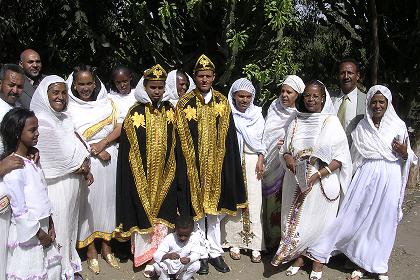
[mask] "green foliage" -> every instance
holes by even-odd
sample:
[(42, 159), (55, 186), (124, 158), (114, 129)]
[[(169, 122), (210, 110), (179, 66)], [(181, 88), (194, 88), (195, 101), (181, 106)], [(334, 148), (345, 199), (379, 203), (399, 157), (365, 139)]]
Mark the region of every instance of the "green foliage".
[[(17, 62), (21, 51), (29, 46), (40, 52), (46, 72), (67, 75), (75, 65), (81, 62), (88, 63), (98, 67), (101, 78), (106, 81), (113, 66), (124, 63), (139, 73), (157, 62), (169, 70), (176, 67), (183, 67), (189, 73), (201, 52), (209, 55), (215, 63), (218, 77), (216, 87), (225, 92), (234, 80), (244, 75), (251, 79), (258, 89), (257, 99), (260, 104), (266, 106), (276, 96), (279, 85), (287, 74), (299, 74), (305, 81), (314, 78), (322, 80), (330, 90), (337, 90), (335, 65), (343, 57), (353, 57), (361, 62), (364, 88), (370, 87), (370, 65), (373, 51), (371, 46), (370, 17), (367, 1), (354, 0), (340, 1), (302, 0), (219, 0), (210, 1), (194, 0), (117, 0), (113, 1), (95, 0), (90, 1), (72, 0), (22, 0), (16, 1), (0, 1), (0, 62)], [(394, 94), (395, 106), (412, 120), (414, 124), (420, 125), (420, 73), (418, 69), (420, 53), (420, 11), (418, 1), (398, 0), (375, 1), (377, 6), (380, 49), (379, 70), (379, 81), (388, 84)]]

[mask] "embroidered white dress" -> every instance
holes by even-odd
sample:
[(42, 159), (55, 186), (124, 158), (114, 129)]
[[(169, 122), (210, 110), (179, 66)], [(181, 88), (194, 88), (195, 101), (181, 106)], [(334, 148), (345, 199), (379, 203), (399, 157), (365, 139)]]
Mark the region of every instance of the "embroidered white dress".
[[(255, 89), (250, 81), (244, 78), (235, 81), (232, 85), (228, 95), (228, 99), (234, 119), (237, 134), (239, 150), (241, 155), (248, 202), (248, 207), (243, 209), (238, 210), (236, 216), (226, 216), (221, 225), (221, 233), (223, 247), (235, 247), (257, 251), (265, 250), (262, 220), (262, 196), (261, 181), (257, 179), (257, 174), (255, 174), (256, 165), (258, 161), (258, 154), (266, 155), (266, 151), (265, 146), (262, 142), (262, 138), (264, 125), (264, 119), (261, 112), (261, 108), (253, 104), (255, 96)], [(244, 112), (240, 112), (236, 107), (235, 94), (240, 91), (245, 91), (251, 94), (252, 98), (249, 106)]]
[(48, 198), (47, 187), (43, 175), (42, 170), (33, 162), (23, 158), (25, 163), (24, 168), (14, 170), (4, 176), (4, 181), (11, 204), (12, 212), (12, 222), (10, 228), (8, 242), (8, 250), (7, 279), (13, 280), (20, 279), (43, 279), (54, 280), (61, 279), (61, 257), (55, 243), (46, 248), (41, 245), (36, 235), (40, 228), (48, 233), (49, 222), (49, 218), (51, 214), (51, 205)]
[[(105, 150), (112, 156), (110, 161), (104, 162), (95, 157), (91, 157), (91, 172), (94, 178), (94, 183), (88, 187), (85, 186), (81, 188), (81, 196), (79, 222), (78, 247), (81, 248), (87, 246), (97, 238), (101, 238), (108, 241), (115, 237), (116, 219), (116, 173), (118, 153), (118, 144), (114, 143), (107, 146)], [(113, 101), (109, 98), (107, 93), (103, 84), (101, 82), (101, 89), (95, 101), (84, 102), (69, 92), (69, 104), (68, 111), (71, 116), (77, 132), (88, 144), (96, 143), (103, 139), (111, 133), (117, 125), (118, 113), (116, 106)], [(67, 82), (68, 86), (72, 84), (71, 74)]]
[[(324, 230), (333, 222), (337, 214), (340, 198), (345, 193), (351, 177), (351, 160), (346, 135), (338, 119), (334, 113), (331, 101), (327, 92), (327, 100), (322, 113), (298, 113), (287, 129), (285, 141), (281, 153), (290, 152), (295, 159), (308, 161), (307, 179), (320, 169), (319, 162), (329, 164), (333, 159), (341, 162), (342, 166), (331, 174), (322, 178), (322, 184), (318, 180), (309, 191), (301, 192), (300, 188), (297, 183), (296, 176), (291, 171), (287, 170), (284, 177), (282, 191), (282, 215), (281, 224), (282, 232), (280, 244), (275, 257), (275, 262), (288, 262), (306, 253), (307, 248), (313, 244)], [(283, 156), (280, 156), (286, 170)]]

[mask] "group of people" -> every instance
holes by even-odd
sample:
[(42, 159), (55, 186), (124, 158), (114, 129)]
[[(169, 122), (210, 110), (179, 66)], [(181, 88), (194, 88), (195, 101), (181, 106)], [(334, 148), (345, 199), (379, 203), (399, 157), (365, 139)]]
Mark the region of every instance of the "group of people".
[(0, 72), (0, 132), (1, 136), (0, 189), (0, 279), (80, 279), (82, 267), (77, 249), (86, 248), (88, 268), (97, 275), (101, 272), (97, 253), (113, 268), (119, 269), (119, 262), (112, 252), (111, 240), (130, 241), (134, 267), (144, 266), (144, 276), (162, 279), (191, 279), (195, 273), (209, 274), (209, 263), (222, 273), (231, 271), (222, 256), (226, 247), (232, 260), (240, 260), (242, 249), (249, 250), (252, 263), (260, 263), (262, 251), (273, 249), (277, 251), (270, 264), (274, 266), (293, 261), (286, 274), (295, 275), (308, 259), (313, 262), (310, 280), (322, 279), (322, 265), (328, 262), (330, 257), (341, 252), (355, 265), (351, 280), (361, 279), (365, 273), (376, 273), (380, 279), (387, 279), (388, 263), (394, 242), (410, 166), (417, 163), (417, 156), (411, 151), (406, 125), (397, 115), (392, 105), (392, 95), (388, 88), (378, 85), (371, 87), (366, 95), (356, 87), (360, 77), (358, 63), (351, 59), (340, 61), (338, 70), (341, 92), (331, 96), (323, 83), (317, 79), (305, 83), (296, 75), (288, 75), (280, 86), (278, 98), (273, 101), (264, 119), (261, 108), (254, 104), (256, 90), (250, 80), (241, 77), (232, 84), (227, 97), (213, 88), (216, 68), (210, 58), (201, 54), (191, 75), (176, 69), (168, 73), (159, 63), (145, 70), (139, 82), (134, 82), (132, 72), (125, 66), (116, 66), (111, 75), (111, 87), (108, 91), (91, 66), (82, 64), (76, 66), (66, 80), (58, 76), (41, 74), (42, 65), (39, 53), (29, 49), (22, 52), (19, 65), (5, 63)]

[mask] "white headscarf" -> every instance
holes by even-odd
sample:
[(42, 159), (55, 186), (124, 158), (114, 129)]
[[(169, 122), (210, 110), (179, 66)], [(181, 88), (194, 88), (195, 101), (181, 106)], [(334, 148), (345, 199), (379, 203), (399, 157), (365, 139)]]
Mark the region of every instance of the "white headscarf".
[[(414, 153), (411, 148), (405, 123), (399, 118), (394, 109), (392, 103), (392, 95), (390, 91), (387, 87), (380, 85), (375, 85), (368, 90), (366, 101), (366, 112), (364, 117), (359, 123), (356, 128), (352, 133), (353, 144), (351, 150), (353, 158), (354, 172), (358, 167), (362, 165), (365, 159), (383, 159), (394, 162), (400, 159), (392, 150), (392, 143), (395, 137), (401, 143), (406, 141), (408, 157), (406, 161), (402, 163), (401, 175), (395, 174), (402, 177), (402, 184), (400, 187), (400, 194), (398, 220), (400, 221), (403, 215), (402, 210), (402, 205), (404, 197), (405, 189), (408, 179), (410, 167), (412, 163), (416, 165), (418, 161), (418, 157)], [(379, 130), (375, 127), (372, 118), (372, 113), (370, 107), (370, 102), (372, 98), (378, 91), (388, 100), (387, 108), (380, 122)]]
[[(165, 90), (168, 94), (170, 98), (170, 101), (175, 105), (180, 97), (179, 96), (177, 89), (177, 70), (176, 69), (169, 72), (166, 81)], [(189, 83), (189, 87), (186, 92), (187, 93), (195, 89), (195, 84), (192, 78), (186, 73), (183, 73), (187, 76)]]
[[(364, 158), (371, 159), (385, 159), (391, 161), (395, 161), (399, 158), (393, 153), (391, 145), (395, 137), (399, 137), (399, 142), (401, 142), (408, 137), (405, 124), (398, 116), (395, 111), (392, 104), (392, 95), (389, 89), (380, 85), (375, 85), (368, 90), (366, 101), (366, 112), (364, 118), (359, 123), (355, 130), (352, 132), (353, 144), (358, 151)], [(378, 90), (388, 101), (388, 106), (381, 120), (379, 129), (375, 128), (372, 118), (372, 112), (370, 108), (370, 102), (372, 98)], [(402, 132), (406, 135), (399, 135), (397, 134)]]
[(39, 138), (37, 146), (40, 152), (40, 163), (45, 175), (47, 179), (57, 178), (76, 171), (82, 164), (85, 158), (89, 156), (89, 152), (84, 145), (75, 134), (74, 130), (74, 126), (72, 121), (66, 110), (62, 112), (56, 112), (50, 105), (47, 92), (49, 85), (56, 83), (65, 83), (64, 79), (58, 76), (52, 75), (44, 78), (40, 83), (33, 95), (30, 105), (30, 109), (34, 111), (39, 121)]
[[(263, 193), (266, 197), (275, 193), (279, 190), (284, 171), (280, 161), (277, 145), (278, 140), (284, 138), (286, 129), (291, 120), (295, 117), (297, 111), (295, 107), (286, 107), (282, 104), (281, 97), (279, 97), (273, 101), (269, 107), (265, 122), (263, 137), (263, 142), (267, 150), (267, 154), (265, 158), (265, 169), (262, 183), (263, 187)], [(295, 75), (288, 75), (282, 84), (283, 85), (288, 85), (300, 95), (304, 91), (305, 85), (301, 78)]]
[[(244, 78), (242, 78), (235, 81), (232, 85), (229, 92), (228, 97), (234, 119), (237, 132), (240, 155), (242, 159), (244, 142), (254, 153), (260, 153), (265, 155), (266, 150), (262, 142), (262, 137), (264, 122), (261, 107), (255, 106), (253, 103), (255, 96), (255, 89), (251, 82)], [(234, 96), (235, 93), (241, 90), (247, 91), (252, 94), (252, 99), (250, 104), (244, 113), (238, 111), (235, 105)]]
[[(142, 77), (138, 83), (135, 89), (134, 95), (136, 100), (141, 103), (145, 104), (149, 103), (152, 104), (152, 102), (150, 98), (145, 89), (144, 82), (144, 77)], [(161, 99), (158, 103), (158, 105), (159, 107), (161, 103), (170, 99), (170, 97), (166, 90), (165, 91)]]

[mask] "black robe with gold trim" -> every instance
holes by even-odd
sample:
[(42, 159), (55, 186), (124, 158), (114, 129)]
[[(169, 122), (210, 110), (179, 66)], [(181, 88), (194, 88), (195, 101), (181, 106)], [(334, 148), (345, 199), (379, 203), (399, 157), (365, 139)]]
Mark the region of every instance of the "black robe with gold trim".
[(179, 200), (188, 202), (179, 207), (180, 213), (193, 215), (196, 220), (201, 218), (206, 214), (218, 215), (223, 213), (235, 215), (238, 208), (246, 208), (246, 193), (237, 139), (236, 129), (230, 107), (226, 97), (213, 89), (211, 102), (205, 104), (201, 93), (197, 89), (186, 94), (178, 101), (176, 109), (178, 133), (182, 148), (182, 154), (178, 156), (178, 177), (179, 185), (183, 185), (184, 193), (179, 195)]
[(157, 109), (148, 104), (138, 103), (131, 108), (124, 121), (120, 139), (117, 176), (117, 229), (123, 237), (129, 237), (133, 232), (144, 233), (151, 232), (155, 223), (162, 223), (172, 228), (177, 214), (177, 212), (176, 150), (175, 110), (170, 102), (165, 102)]

